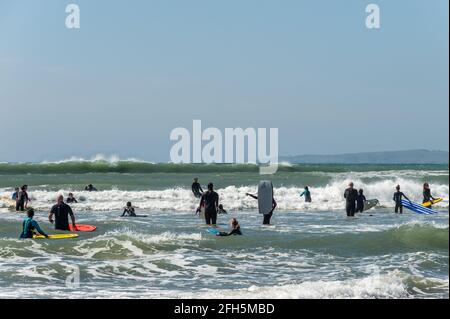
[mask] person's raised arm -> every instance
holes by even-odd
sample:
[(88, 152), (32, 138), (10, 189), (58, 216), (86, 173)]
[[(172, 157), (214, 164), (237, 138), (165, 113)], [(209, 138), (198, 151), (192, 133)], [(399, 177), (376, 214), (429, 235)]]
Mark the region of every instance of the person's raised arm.
[(249, 196), (255, 199), (257, 199), (259, 198), (255, 195), (248, 193), (246, 193), (246, 196)]

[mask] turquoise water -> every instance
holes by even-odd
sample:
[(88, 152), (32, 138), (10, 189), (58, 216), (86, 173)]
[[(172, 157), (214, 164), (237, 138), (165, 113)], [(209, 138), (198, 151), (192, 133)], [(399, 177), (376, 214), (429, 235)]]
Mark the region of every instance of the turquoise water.
[[(434, 195), (448, 198), (448, 166), (373, 166), (317, 165), (284, 168), (272, 178), (278, 207), (273, 218), (273, 226), (262, 227), (255, 201), (245, 196), (245, 192), (254, 192), (261, 177), (253, 168), (244, 167), (228, 169), (214, 167), (192, 169), (184, 166), (171, 171), (129, 171), (123, 174), (117, 171), (85, 173), (71, 169), (38, 171), (28, 174), (11, 169), (6, 173), (9, 164), (0, 164), (0, 196), (9, 195), (14, 185), (30, 184), (31, 205), (37, 209), (36, 218), (44, 229), (53, 233), (46, 216), (57, 194), (73, 191), (81, 201), (72, 205), (79, 223), (94, 224), (99, 228), (94, 233), (81, 233), (77, 240), (18, 240), (22, 216), (10, 211), (5, 203), (0, 203), (0, 297), (39, 298), (88, 298), (97, 297), (116, 298), (347, 298), (448, 298), (448, 250), (449, 244), (448, 201), (433, 207), (440, 212), (430, 217), (407, 212), (402, 215), (393, 214), (392, 201), (393, 188), (400, 183), (404, 192), (418, 202), (421, 198), (421, 183), (430, 181)], [(240, 221), (244, 236), (219, 238), (207, 233), (205, 225), (193, 214), (198, 201), (189, 193), (192, 176), (198, 176), (203, 184), (214, 182), (223, 204), (230, 214), (219, 216), (219, 227), (225, 230), (229, 219), (234, 216)], [(350, 180), (364, 189), (367, 197), (380, 199), (381, 206), (353, 218), (347, 218), (343, 210), (342, 191)], [(120, 218), (121, 209), (129, 199), (136, 206), (138, 214), (147, 214), (147, 218)], [(308, 204), (297, 196), (305, 184), (310, 186), (314, 203)], [(79, 288), (65, 283), (73, 273), (77, 266), (80, 273)], [(95, 193), (80, 191), (87, 183), (92, 183), (101, 190)]]

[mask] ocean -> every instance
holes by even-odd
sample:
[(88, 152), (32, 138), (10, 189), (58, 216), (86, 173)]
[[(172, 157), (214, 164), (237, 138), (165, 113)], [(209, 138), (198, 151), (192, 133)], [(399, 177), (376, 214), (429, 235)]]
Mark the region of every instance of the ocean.
[[(10, 210), (7, 203), (0, 201), (0, 298), (449, 298), (449, 216), (448, 211), (449, 165), (299, 165), (284, 163), (274, 176), (260, 176), (256, 165), (194, 165), (156, 164), (133, 160), (120, 161), (71, 159), (67, 161), (42, 163), (0, 163), (0, 196), (10, 196), (15, 185), (28, 184), (36, 219), (47, 233), (55, 233), (48, 221), (48, 212), (58, 194), (74, 193), (79, 203), (71, 205), (79, 223), (96, 225), (97, 231), (90, 233), (79, 233), (79, 238), (66, 240), (18, 240), (23, 216)], [(216, 237), (207, 232), (202, 220), (194, 215), (198, 202), (189, 190), (193, 177), (198, 177), (203, 186), (212, 181), (228, 214), (219, 216), (218, 225), (226, 231), (229, 218), (239, 219), (244, 236)], [(411, 200), (421, 202), (422, 185), (425, 181), (430, 183), (433, 195), (447, 199), (433, 207), (439, 213), (435, 215), (419, 215), (406, 210), (402, 215), (394, 214), (392, 196), (398, 183)], [(272, 219), (273, 226), (261, 226), (262, 216), (258, 214), (256, 201), (244, 195), (256, 192), (258, 181), (267, 179), (272, 181), (278, 206)], [(354, 181), (356, 188), (363, 188), (367, 199), (377, 198), (381, 205), (354, 218), (345, 217), (343, 193), (349, 181)], [(124, 218), (120, 216), (127, 201), (132, 201), (138, 214), (149, 215), (145, 218)], [(313, 203), (306, 203), (299, 195), (306, 184), (310, 187)], [(76, 269), (79, 274), (79, 283), (67, 284)], [(83, 187), (91, 182), (99, 192), (84, 192)]]

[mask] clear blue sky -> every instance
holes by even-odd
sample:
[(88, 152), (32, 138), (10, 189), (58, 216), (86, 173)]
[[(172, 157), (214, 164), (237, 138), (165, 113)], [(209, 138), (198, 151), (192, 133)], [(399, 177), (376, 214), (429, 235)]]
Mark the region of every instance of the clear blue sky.
[[(193, 0), (124, 1), (120, 0), (0, 0), (0, 161), (34, 161), (62, 159), (74, 155), (87, 157), (99, 153), (167, 162), (171, 145), (169, 134), (174, 127), (192, 127), (192, 119), (202, 119), (204, 126), (225, 127), (279, 127), (280, 155), (317, 153), (322, 154), (423, 148), (448, 150), (449, 114), (448, 85), (449, 53), (448, 32), (448, 0), (406, 0), (400, 1), (324, 0), (229, 0), (225, 1)], [(381, 6), (381, 30), (365, 29), (365, 6), (372, 2)], [(81, 30), (65, 29), (65, 5), (77, 3), (81, 10)]]

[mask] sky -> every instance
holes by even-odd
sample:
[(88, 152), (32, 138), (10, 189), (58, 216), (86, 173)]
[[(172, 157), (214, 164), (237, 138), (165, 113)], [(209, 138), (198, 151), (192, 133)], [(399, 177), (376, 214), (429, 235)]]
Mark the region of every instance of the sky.
[[(98, 153), (154, 161), (168, 161), (173, 142), (169, 138), (170, 132), (179, 126), (192, 130), (192, 120), (201, 120), (203, 128), (279, 128), (279, 155), (321, 154), (414, 149), (448, 150), (449, 140), (449, 42), (448, 0), (374, 0), (370, 1), (356, 0), (234, 0), (220, 1), (198, 0), (95, 0), (0, 0), (0, 162), (56, 160), (77, 156), (88, 158)], [(67, 29), (65, 7), (71, 2), (80, 6), (81, 29)], [(380, 6), (381, 29), (366, 29), (366, 7), (370, 2)]]

